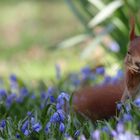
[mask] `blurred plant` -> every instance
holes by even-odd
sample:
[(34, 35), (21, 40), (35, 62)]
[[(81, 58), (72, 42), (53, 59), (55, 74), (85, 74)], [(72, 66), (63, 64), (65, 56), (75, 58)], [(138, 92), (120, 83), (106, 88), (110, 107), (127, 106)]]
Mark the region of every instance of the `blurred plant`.
[[(76, 36), (66, 40), (59, 44), (60, 49), (61, 48), (65, 48), (74, 46), (82, 42), (88, 41), (89, 42), (86, 48), (83, 50), (82, 55), (88, 57), (91, 52), (91, 50), (96, 48), (100, 43), (105, 49), (105, 50), (111, 54), (115, 55), (119, 60), (124, 58), (126, 52), (128, 40), (129, 28), (129, 24), (130, 16), (134, 16), (136, 19), (136, 21), (140, 22), (139, 14), (140, 10), (139, 11), (140, 7), (138, 4), (136, 0), (114, 0), (116, 1), (108, 0), (76, 0), (78, 1), (70, 0), (65, 0), (71, 10), (76, 16), (84, 26), (87, 32), (81, 35)], [(108, 42), (107, 42), (102, 39), (106, 36), (110, 36), (108, 37), (112, 40)], [(98, 26), (100, 28), (97, 28), (101, 30), (98, 34), (95, 30)], [(137, 24), (137, 31), (139, 26)]]

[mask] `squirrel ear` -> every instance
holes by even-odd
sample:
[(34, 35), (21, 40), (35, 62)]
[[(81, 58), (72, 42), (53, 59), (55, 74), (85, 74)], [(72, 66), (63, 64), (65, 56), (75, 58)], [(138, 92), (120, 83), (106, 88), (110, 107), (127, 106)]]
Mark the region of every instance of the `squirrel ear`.
[(130, 22), (130, 29), (131, 27), (130, 34), (130, 41), (134, 40), (136, 36), (135, 33), (135, 21), (134, 17), (131, 17)]

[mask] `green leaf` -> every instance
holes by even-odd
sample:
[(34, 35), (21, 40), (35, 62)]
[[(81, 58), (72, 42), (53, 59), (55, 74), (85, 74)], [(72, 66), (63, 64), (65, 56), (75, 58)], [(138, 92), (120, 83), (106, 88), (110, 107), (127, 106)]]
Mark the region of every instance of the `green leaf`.
[(104, 36), (105, 36), (111, 32), (114, 28), (115, 27), (111, 24), (109, 24), (100, 34), (95, 37), (83, 51), (81, 54), (82, 59), (83, 58), (86, 58), (92, 53), (95, 48), (96, 50), (96, 48), (101, 42)]
[(90, 3), (100, 10), (104, 8), (105, 6), (105, 4), (100, 0), (88, 0)]
[(101, 10), (89, 23), (89, 25), (88, 23), (89, 27), (93, 27), (99, 24), (105, 20), (113, 14), (117, 9), (123, 5), (123, 2), (120, 0), (116, 0), (118, 1), (114, 1), (110, 3)]
[(89, 38), (89, 35), (83, 34), (84, 35), (79, 35), (68, 39), (62, 42), (57, 46), (60, 48), (67, 48), (72, 47), (80, 43), (85, 41), (85, 40)]

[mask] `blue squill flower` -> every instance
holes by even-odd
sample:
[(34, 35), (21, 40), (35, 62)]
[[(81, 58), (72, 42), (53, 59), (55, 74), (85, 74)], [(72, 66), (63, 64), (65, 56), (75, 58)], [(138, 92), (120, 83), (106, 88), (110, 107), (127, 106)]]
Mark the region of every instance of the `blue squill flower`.
[(19, 139), (20, 139), (20, 134), (18, 133), (16, 133), (16, 138)]
[(126, 112), (123, 116), (122, 121), (125, 122), (132, 121), (133, 118), (132, 118), (131, 114), (127, 113), (126, 115)]
[(124, 73), (120, 68), (117, 72), (116, 78), (117, 77), (119, 79), (123, 77), (124, 75)]
[(89, 66), (87, 66), (81, 69), (82, 79), (83, 80), (87, 80), (85, 79), (89, 78), (90, 74), (91, 74), (91, 70)]
[(110, 128), (109, 130), (108, 126), (104, 126), (102, 129), (102, 131), (103, 131), (109, 134), (110, 132)]
[(111, 136), (114, 137), (115, 137), (119, 134), (114, 130), (111, 131)]
[(122, 108), (122, 104), (123, 106), (122, 102), (118, 102), (117, 105), (117, 109), (120, 111)]
[(51, 122), (48, 122), (46, 125), (45, 129), (46, 133), (49, 133), (50, 132)]
[(32, 112), (28, 111), (27, 114), (29, 117), (32, 115)]
[(18, 85), (17, 78), (15, 75), (11, 75), (10, 78), (10, 84), (12, 93), (18, 89)]
[(24, 132), (24, 135), (27, 136), (31, 133), (30, 132), (27, 128)]
[(16, 98), (16, 94), (12, 93), (13, 94), (8, 95), (6, 99), (6, 104), (7, 108), (9, 108), (15, 100)]
[(0, 97), (6, 97), (7, 95), (7, 93), (5, 89), (0, 89)]
[(11, 76), (10, 74), (10, 81), (13, 82), (17, 82), (17, 78), (16, 75), (12, 74)]
[(48, 87), (47, 94), (51, 95), (55, 92), (55, 88), (53, 87)]
[(22, 95), (24, 97), (28, 95), (28, 89), (26, 87), (22, 87), (20, 90), (21, 97)]
[(56, 112), (51, 116), (50, 121), (52, 123), (56, 123), (61, 121), (59, 114)]
[(92, 134), (92, 136), (93, 140), (100, 140), (100, 131), (99, 130), (95, 130)]
[(79, 136), (81, 137), (78, 139), (83, 140), (87, 140), (85, 136), (83, 134)]
[(65, 113), (62, 109), (58, 109), (60, 110), (57, 110), (58, 115), (59, 113), (60, 121), (63, 122), (65, 120), (66, 116), (65, 117)]
[(24, 134), (26, 130), (26, 134), (27, 133), (26, 129), (28, 129), (29, 121), (30, 120), (26, 120), (23, 124), (21, 128), (21, 130)]
[(62, 93), (58, 96), (57, 100), (58, 102), (63, 99), (66, 99), (64, 100), (69, 101), (70, 97), (67, 93), (63, 92), (60, 92)]
[(117, 124), (117, 125), (116, 129), (118, 133), (123, 133), (125, 131), (124, 126), (124, 124), (120, 122)]
[(140, 107), (140, 98), (138, 98), (134, 100), (134, 104), (138, 107)]
[(79, 77), (78, 73), (71, 73), (69, 76), (70, 82), (71, 80), (72, 85), (76, 86), (76, 87), (80, 85), (81, 82)]
[(103, 84), (107, 84), (112, 83), (112, 77), (108, 76), (105, 76), (104, 81), (103, 79)]
[(55, 100), (54, 96), (50, 95), (52, 96), (49, 97), (51, 102), (52, 103), (56, 102), (56, 98)]
[(139, 140), (139, 136), (137, 136), (131, 132), (127, 131), (123, 132), (125, 133), (120, 133), (113, 138), (115, 140)]
[(63, 92), (57, 97), (57, 102), (56, 106), (57, 110), (60, 109), (62, 109), (65, 103), (65, 101), (69, 101), (70, 97), (67, 93)]
[(105, 73), (105, 68), (103, 67), (100, 67), (96, 68), (96, 74), (100, 75), (104, 75)]
[(62, 134), (65, 130), (65, 126), (64, 123), (61, 122), (59, 128), (59, 130)]
[(32, 127), (32, 128), (35, 132), (39, 132), (42, 128), (41, 124), (39, 123), (35, 123)]
[(74, 133), (74, 137), (76, 138), (81, 135), (79, 134), (81, 133), (80, 130), (78, 130)]
[(6, 121), (4, 120), (3, 119), (0, 123), (0, 128), (4, 129), (6, 125)]

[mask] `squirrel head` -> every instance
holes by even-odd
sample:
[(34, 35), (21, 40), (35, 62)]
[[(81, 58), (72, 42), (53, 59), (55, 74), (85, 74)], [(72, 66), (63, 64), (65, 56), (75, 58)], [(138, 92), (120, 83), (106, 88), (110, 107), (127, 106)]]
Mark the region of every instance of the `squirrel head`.
[(128, 49), (125, 59), (125, 64), (126, 68), (132, 72), (133, 74), (133, 72), (140, 73), (140, 36), (137, 36), (135, 33), (135, 23), (134, 18), (131, 18), (130, 23), (130, 29), (131, 27), (130, 36), (130, 40)]

